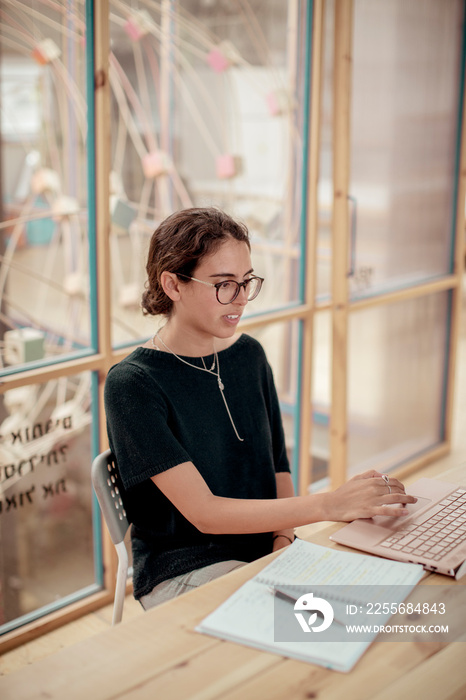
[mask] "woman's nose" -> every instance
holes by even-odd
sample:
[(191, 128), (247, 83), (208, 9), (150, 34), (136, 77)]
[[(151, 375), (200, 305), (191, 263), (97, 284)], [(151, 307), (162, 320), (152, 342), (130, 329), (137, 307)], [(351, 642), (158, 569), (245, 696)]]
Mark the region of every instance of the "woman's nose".
[(245, 306), (248, 302), (248, 292), (245, 286), (240, 286), (240, 287), (238, 295), (234, 301), (234, 303), (237, 303), (241, 305), (241, 306)]

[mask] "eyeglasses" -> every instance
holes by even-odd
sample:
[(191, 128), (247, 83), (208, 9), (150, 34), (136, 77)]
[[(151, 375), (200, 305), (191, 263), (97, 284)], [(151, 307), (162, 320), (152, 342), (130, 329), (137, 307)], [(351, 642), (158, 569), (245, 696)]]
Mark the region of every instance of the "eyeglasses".
[(216, 288), (216, 295), (218, 302), (224, 305), (232, 303), (238, 296), (242, 287), (245, 291), (247, 296), (247, 300), (251, 301), (257, 297), (261, 289), (264, 279), (257, 276), (252, 276), (240, 284), (234, 280), (227, 280), (216, 283), (210, 283), (180, 273), (176, 273), (178, 276)]

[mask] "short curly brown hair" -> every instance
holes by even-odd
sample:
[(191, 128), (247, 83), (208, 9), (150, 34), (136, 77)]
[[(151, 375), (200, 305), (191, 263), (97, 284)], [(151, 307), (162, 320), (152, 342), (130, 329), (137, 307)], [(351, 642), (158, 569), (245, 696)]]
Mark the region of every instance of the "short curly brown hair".
[(208, 208), (191, 208), (178, 211), (167, 217), (157, 228), (151, 238), (146, 268), (147, 278), (141, 304), (144, 315), (170, 315), (174, 303), (165, 293), (160, 282), (162, 272), (166, 271), (188, 277), (192, 276), (197, 266), (204, 257), (215, 252), (222, 242), (230, 238), (246, 243), (250, 249), (249, 233), (246, 225), (236, 221), (223, 211), (212, 207)]

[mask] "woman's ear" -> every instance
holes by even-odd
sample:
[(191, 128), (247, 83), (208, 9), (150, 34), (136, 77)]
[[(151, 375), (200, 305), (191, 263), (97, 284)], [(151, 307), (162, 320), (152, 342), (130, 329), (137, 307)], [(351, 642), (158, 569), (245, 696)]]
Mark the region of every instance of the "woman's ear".
[(179, 301), (180, 297), (180, 293), (179, 289), (180, 285), (180, 282), (176, 274), (165, 271), (161, 273), (160, 281), (161, 285), (166, 295), (173, 301)]

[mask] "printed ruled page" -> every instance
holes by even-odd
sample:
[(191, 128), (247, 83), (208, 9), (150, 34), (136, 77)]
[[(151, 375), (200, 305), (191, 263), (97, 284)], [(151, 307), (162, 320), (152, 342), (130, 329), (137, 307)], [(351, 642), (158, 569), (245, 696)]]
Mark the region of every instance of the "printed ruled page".
[(398, 562), (374, 556), (336, 550), (307, 542), (303, 540), (295, 540), (293, 544), (289, 547), (258, 575), (256, 579), (268, 585), (303, 585), (321, 586), (336, 585), (340, 586), (407, 585), (418, 583), (424, 574), (422, 566)]

